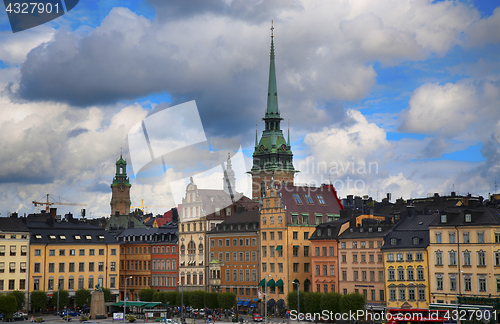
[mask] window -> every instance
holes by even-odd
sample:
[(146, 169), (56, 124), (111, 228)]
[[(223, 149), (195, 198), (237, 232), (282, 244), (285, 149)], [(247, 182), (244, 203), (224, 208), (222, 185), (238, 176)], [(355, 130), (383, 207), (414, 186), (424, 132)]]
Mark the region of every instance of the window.
[(273, 246), (269, 246), (269, 251), (270, 257), (274, 257), (275, 255), (275, 247)]
[[(366, 242), (365, 241), (361, 241), (360, 244), (360, 248), (363, 249), (366, 247)], [(363, 228), (359, 229), (362, 230), (362, 229)]]
[[(262, 263), (262, 272), (267, 272), (267, 263)], [(234, 271), (236, 271), (235, 269)]]
[(355, 249), (357, 248), (357, 242), (352, 242), (352, 248)]
[(111, 255), (117, 255), (117, 249), (111, 249), (110, 251)]
[(309, 225), (309, 214), (303, 213), (302, 216), (302, 224), (307, 225)]
[(370, 271), (370, 281), (375, 281), (375, 271)]
[[(267, 233), (266, 232), (262, 232), (262, 239), (264, 242), (267, 238)], [(237, 240), (232, 240), (235, 241)]]
[(88, 289), (94, 289), (94, 279), (93, 277), (89, 277), (88, 280)]
[(418, 261), (423, 261), (423, 253), (421, 252), (416, 252), (415, 256), (415, 260)]
[(412, 262), (413, 260), (413, 253), (409, 252), (410, 253), (406, 253), (406, 261), (408, 262)]
[(322, 254), (323, 256), (327, 256), (327, 248), (326, 247), (322, 247)]
[(327, 272), (327, 265), (323, 265), (323, 276), (327, 276), (328, 275)]
[(435, 252), (435, 265), (443, 265), (443, 260), (442, 251), (439, 251), (439, 250)]
[(358, 271), (354, 271), (353, 274), (353, 279), (354, 281), (358, 281)]
[(464, 274), (464, 287), (465, 291), (472, 291), (472, 284), (470, 274), (469, 276), (465, 276)]
[(304, 195), (304, 196), (306, 199), (309, 205), (310, 204), (314, 204), (314, 203), (310, 195)]
[(317, 215), (315, 217), (316, 225), (322, 224), (323, 216)]
[(79, 262), (79, 272), (85, 272), (85, 263), (83, 262)]
[(406, 300), (406, 297), (405, 292), (406, 294), (405, 288), (399, 288), (399, 296), (398, 300)]
[(274, 224), (274, 216), (270, 216), (270, 224)]
[(396, 245), (397, 243), (397, 239), (395, 238), (391, 238), (390, 243), (392, 245)]
[(356, 263), (358, 262), (357, 254), (353, 254), (352, 257), (353, 261), (351, 262)]
[(408, 288), (408, 300), (415, 300), (415, 289), (413, 288)]
[(344, 254), (342, 254), (341, 258), (341, 262), (344, 263), (348, 262), (346, 260), (346, 255)]
[(270, 263), (270, 272), (273, 272), (274, 274), (275, 270), (275, 263)]
[(484, 243), (484, 232), (479, 232), (477, 233), (478, 239), (478, 243)]
[(59, 270), (60, 274), (61, 272), (65, 272), (65, 263), (59, 263)]
[(293, 196), (295, 200), (296, 204), (302, 204), (302, 202), (298, 194), (293, 194)]
[(65, 250), (64, 249), (60, 249), (59, 252), (59, 256), (65, 256)]
[(278, 231), (278, 240), (282, 240), (283, 238), (283, 232), (282, 231)]
[(408, 268), (407, 269), (407, 280), (409, 281), (413, 281), (414, 279), (414, 269), (410, 267)]
[(75, 264), (74, 262), (70, 262), (69, 265), (68, 271), (71, 272), (75, 272)]
[(278, 272), (282, 273), (283, 271), (283, 263), (278, 263)]
[(470, 243), (469, 232), (464, 232), (463, 235), (463, 243)]
[(362, 281), (367, 281), (367, 272), (366, 271), (362, 271)]
[(453, 251), (448, 252), (449, 260), (449, 265), (451, 266), (455, 266), (457, 264), (456, 261), (456, 252), (452, 250)]
[(389, 262), (393, 262), (394, 260), (394, 254), (392, 253), (387, 253), (387, 261)]
[(424, 274), (424, 269), (419, 267), (418, 269), (417, 267), (417, 280), (423, 280), (425, 279)]
[(500, 266), (500, 251), (496, 251), (498, 252), (494, 252), (494, 262), (495, 266)]
[(404, 261), (404, 254), (402, 253), (398, 253), (396, 254), (397, 258), (397, 261), (400, 262)]
[(304, 246), (304, 257), (309, 257), (309, 246)]
[(262, 257), (267, 257), (267, 246), (262, 246)]
[(388, 280), (390, 281), (394, 281), (395, 279), (395, 270), (393, 269), (389, 269), (388, 272)]
[(50, 273), (54, 273), (55, 271), (55, 264), (53, 263), (49, 263), (48, 266), (48, 272)]
[(334, 256), (334, 247), (333, 246), (329, 248), (329, 256)]
[(298, 254), (299, 246), (293, 246), (293, 257), (298, 257)]
[(105, 253), (104, 249), (99, 249), (99, 255), (105, 255)]
[(495, 243), (500, 243), (500, 232), (495, 232)]
[(400, 281), (404, 281), (405, 279), (404, 270), (401, 266), (399, 269), (398, 267), (398, 280)]
[(299, 263), (293, 263), (293, 272), (299, 272)]
[[(89, 249), (89, 255), (91, 256), (95, 255), (95, 250), (93, 249)], [(137, 250), (137, 248), (135, 249)], [(137, 251), (135, 252), (137, 253)]]
[(346, 242), (341, 242), (341, 247), (342, 249), (346, 249)]
[(110, 271), (116, 271), (116, 262), (110, 262)]
[(481, 250), (477, 252), (477, 266), (486, 266), (485, 253), (485, 252)]
[(49, 256), (55, 256), (55, 250), (54, 249), (50, 249), (49, 252)]
[(347, 271), (343, 270), (342, 273), (342, 279), (343, 281), (347, 281)]
[(437, 290), (443, 290), (443, 274), (436, 274), (436, 286)]
[(292, 235), (293, 236), (293, 240), (298, 240), (298, 232), (296, 231), (294, 231)]
[(455, 291), (457, 287), (457, 279), (456, 274), (449, 274), (450, 290), (451, 291)]
[(9, 273), (15, 273), (16, 265), (16, 263), (14, 262), (10, 262), (9, 265)]
[(441, 215), (441, 223), (446, 223), (447, 221), (447, 215)]
[(467, 250), (463, 252), (463, 265), (466, 266), (470, 266), (471, 264), (471, 253)]
[(273, 231), (271, 231), (270, 234), (270, 240), (275, 240), (275, 236)]
[(309, 273), (310, 271), (310, 264), (308, 263), (304, 263), (304, 272)]
[(378, 276), (378, 280), (379, 282), (383, 282), (384, 280), (384, 273), (383, 271), (379, 271), (378, 274), (379, 274)]
[(486, 290), (486, 277), (484, 276), (480, 276), (478, 279), (479, 291), (485, 292)]
[(449, 235), (449, 243), (452, 244), (456, 243), (455, 237), (455, 233), (454, 232), (450, 232)]
[(438, 244), (442, 243), (442, 240), (441, 233), (436, 233), (435, 235), (437, 245)]
[(99, 262), (98, 265), (98, 271), (104, 271), (104, 262)]
[(418, 245), (420, 241), (419, 238), (413, 238), (413, 243), (414, 245)]
[[(95, 271), (94, 270), (94, 262), (89, 262), (89, 267), (88, 271), (91, 272)], [(133, 261), (132, 264), (134, 264)]]
[(325, 202), (322, 196), (323, 195), (317, 195), (318, 200), (321, 205), (325, 205)]

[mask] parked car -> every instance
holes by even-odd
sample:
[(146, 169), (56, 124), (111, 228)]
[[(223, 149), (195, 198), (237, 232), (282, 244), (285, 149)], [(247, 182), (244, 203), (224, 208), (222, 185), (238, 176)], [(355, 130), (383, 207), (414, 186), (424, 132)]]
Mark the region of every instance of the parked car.
[(263, 320), (263, 319), (260, 313), (253, 313), (253, 321), (256, 322), (262, 322)]
[(61, 317), (63, 317), (67, 315), (72, 316), (80, 316), (80, 313), (76, 311), (69, 309), (64, 309), (60, 314)]
[(26, 320), (28, 319), (28, 315), (26, 313), (22, 312), (16, 312), (15, 314), (14, 312), (13, 319), (16, 320)]

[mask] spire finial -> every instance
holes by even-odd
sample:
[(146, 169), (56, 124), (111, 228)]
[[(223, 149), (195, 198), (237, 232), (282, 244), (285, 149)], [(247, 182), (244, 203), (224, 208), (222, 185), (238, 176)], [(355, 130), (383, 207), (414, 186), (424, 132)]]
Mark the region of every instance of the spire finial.
[(273, 38), (274, 37), (273, 32), (274, 31), (273, 20), (272, 21), (272, 25), (270, 29), (271, 31), (271, 38)]
[(121, 146), (120, 150), (121, 148), (120, 159), (122, 159), (122, 147)]

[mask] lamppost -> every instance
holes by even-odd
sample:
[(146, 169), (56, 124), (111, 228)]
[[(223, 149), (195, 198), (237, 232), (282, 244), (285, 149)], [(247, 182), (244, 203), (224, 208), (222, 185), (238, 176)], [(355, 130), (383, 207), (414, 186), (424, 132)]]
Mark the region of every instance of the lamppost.
[(127, 283), (128, 279), (134, 278), (131, 276), (127, 277), (125, 277), (124, 284), (124, 306), (123, 323), (127, 322), (126, 321), (126, 309), (127, 293), (126, 294), (127, 287)]
[(57, 292), (57, 315), (61, 315), (59, 313), (59, 287), (57, 283), (56, 285), (58, 294)]
[(296, 282), (297, 288), (297, 314), (299, 317), (300, 311), (300, 306), (299, 291), (300, 291), (299, 286), (300, 288), (300, 283), (298, 282)]
[(264, 300), (265, 316), (265, 322), (263, 323), (267, 324), (267, 282), (266, 278), (271, 276), (271, 274), (268, 274), (264, 279), (265, 287), (264, 296)]
[(181, 324), (185, 323), (184, 322), (184, 316), (183, 307), (184, 309), (183, 300), (183, 283), (180, 279), (178, 283), (181, 285)]

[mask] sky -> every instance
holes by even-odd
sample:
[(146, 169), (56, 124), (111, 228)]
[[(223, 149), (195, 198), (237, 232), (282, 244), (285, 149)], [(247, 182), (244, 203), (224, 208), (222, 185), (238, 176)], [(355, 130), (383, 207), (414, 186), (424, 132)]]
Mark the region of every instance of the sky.
[[(6, 12), (0, 13), (0, 211), (2, 217), (16, 211), (22, 214), (37, 211), (31, 202), (43, 200), (46, 194), (86, 206), (56, 205), (60, 214), (87, 209), (87, 216), (100, 217), (110, 214), (111, 184), (120, 153), (127, 160), (132, 186), (132, 205), (156, 205), (148, 211), (161, 212), (177, 204), (168, 180), (141, 182), (135, 179), (128, 135), (144, 120), (163, 110), (195, 100), (206, 138), (233, 139), (240, 143), (245, 162), (250, 170), (256, 130), (262, 133), (268, 82), (271, 20), (273, 20), (279, 109), (285, 134), (289, 126), (295, 167), (299, 170), (295, 183), (315, 185), (332, 182), (341, 198), (347, 195), (368, 195), (379, 201), (391, 192), (392, 199), (424, 197), (435, 192), (444, 195), (452, 192), (486, 196), (495, 192), (500, 168), (500, 2), (479, 0), (446, 1), (404, 0), (286, 1), (223, 0), (219, 1), (129, 0), (80, 0), (79, 4), (68, 13), (48, 23), (20, 32), (12, 33)], [(199, 175), (193, 177), (199, 188), (222, 188), (219, 177)], [(156, 128), (175, 133), (178, 122), (167, 119), (158, 122)], [(248, 175), (238, 171), (237, 179), (248, 179)]]

